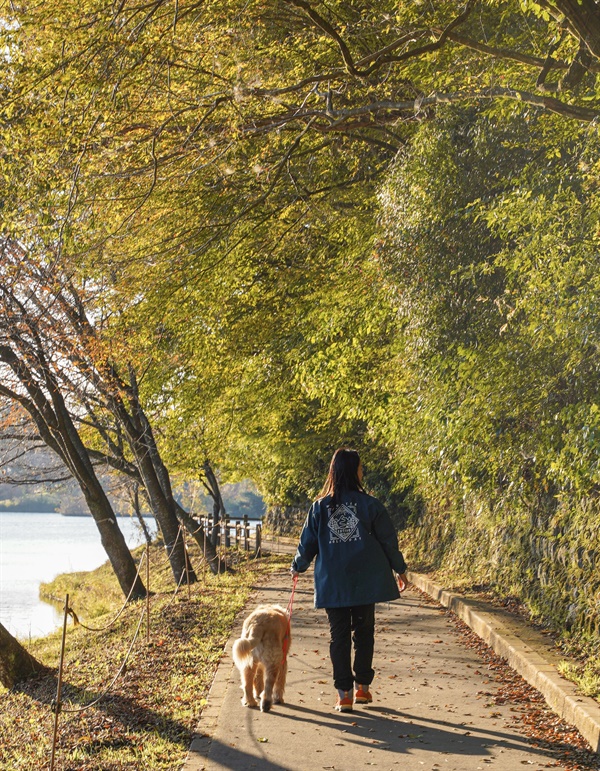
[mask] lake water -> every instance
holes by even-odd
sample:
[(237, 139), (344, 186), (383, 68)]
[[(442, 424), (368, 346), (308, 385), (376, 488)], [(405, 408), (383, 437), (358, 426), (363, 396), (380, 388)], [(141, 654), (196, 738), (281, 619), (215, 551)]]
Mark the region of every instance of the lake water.
[[(100, 536), (95, 523), (91, 516), (68, 517), (52, 513), (28, 513), (0, 512), (0, 622), (14, 635), (24, 640), (46, 634), (62, 624), (63, 611), (39, 599), (39, 583), (50, 581), (60, 573), (92, 570), (108, 560), (100, 541)], [(135, 518), (121, 517), (118, 521), (129, 547), (144, 543), (144, 538), (139, 524)], [(153, 534), (156, 530), (154, 520), (146, 520)]]

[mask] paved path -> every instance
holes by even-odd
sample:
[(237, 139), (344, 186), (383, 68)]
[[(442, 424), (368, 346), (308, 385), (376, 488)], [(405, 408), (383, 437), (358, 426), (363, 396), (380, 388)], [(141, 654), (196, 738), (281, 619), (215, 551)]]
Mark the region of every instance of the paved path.
[[(375, 702), (367, 707), (357, 706), (352, 714), (338, 714), (332, 709), (335, 699), (328, 653), (328, 630), (324, 611), (313, 610), (311, 574), (300, 577), (293, 614), (293, 642), (290, 654), (285, 705), (275, 705), (269, 714), (241, 706), (238, 674), (230, 660), (231, 643), (240, 633), (241, 617), (225, 651), (183, 771), (251, 771), (305, 771), (309, 769), (334, 769), (338, 771), (353, 771), (366, 766), (381, 769), (423, 769), (427, 771), (478, 771), (489, 768), (506, 771), (528, 768), (537, 771), (548, 768), (563, 768), (547, 751), (535, 747), (514, 730), (514, 713), (509, 705), (493, 705), (491, 695), (499, 688), (476, 653), (460, 641), (454, 623), (434, 604), (426, 602), (418, 592), (409, 589), (400, 601), (377, 605), (375, 668), (377, 675), (372, 687)], [(257, 588), (248, 609), (265, 602), (287, 605), (291, 587), (288, 573), (275, 575), (265, 587)]]

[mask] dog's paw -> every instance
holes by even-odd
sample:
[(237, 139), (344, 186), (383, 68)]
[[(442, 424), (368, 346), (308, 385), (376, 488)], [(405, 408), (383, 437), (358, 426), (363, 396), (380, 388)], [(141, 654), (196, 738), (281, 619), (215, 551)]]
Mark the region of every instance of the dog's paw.
[(284, 704), (285, 702), (283, 696), (277, 695), (278, 696), (274, 696), (273, 703), (276, 704)]
[(247, 700), (246, 698), (242, 698), (241, 702), (243, 706), (250, 707), (257, 707), (258, 703), (253, 699)]
[(272, 702), (268, 700), (262, 698), (260, 706), (261, 711), (266, 712), (270, 711), (272, 704)]

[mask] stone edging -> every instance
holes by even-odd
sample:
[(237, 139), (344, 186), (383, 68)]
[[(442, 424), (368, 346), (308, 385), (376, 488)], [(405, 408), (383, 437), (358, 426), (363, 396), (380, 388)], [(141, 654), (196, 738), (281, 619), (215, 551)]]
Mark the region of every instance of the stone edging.
[(451, 610), (531, 685), (541, 693), (552, 710), (567, 722), (575, 726), (589, 743), (595, 752), (600, 752), (600, 705), (594, 699), (580, 695), (576, 685), (558, 675), (555, 661), (535, 631), (524, 626), (521, 631), (513, 625), (508, 625), (500, 612), (494, 612), (493, 607), (483, 609), (480, 604), (461, 595), (444, 589), (425, 575), (408, 572), (409, 581), (441, 604)]

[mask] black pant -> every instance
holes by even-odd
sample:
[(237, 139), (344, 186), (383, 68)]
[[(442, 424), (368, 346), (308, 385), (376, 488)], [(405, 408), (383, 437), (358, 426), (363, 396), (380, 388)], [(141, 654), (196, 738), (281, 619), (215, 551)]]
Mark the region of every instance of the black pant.
[[(330, 608), (326, 609), (330, 627), (330, 655), (333, 667), (334, 684), (336, 688), (346, 691), (352, 690), (354, 683), (368, 685), (372, 682), (374, 675), (372, 665), (374, 646), (374, 626), (375, 608), (374, 604), (354, 607)], [(354, 663), (351, 662), (352, 642), (354, 646)]]

